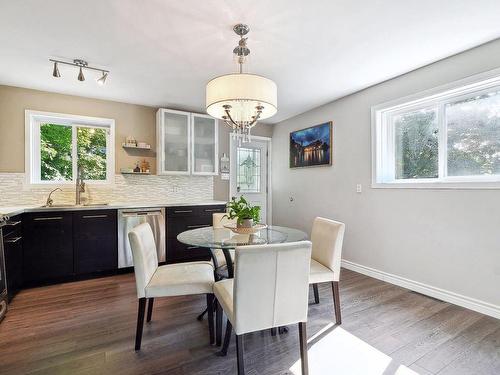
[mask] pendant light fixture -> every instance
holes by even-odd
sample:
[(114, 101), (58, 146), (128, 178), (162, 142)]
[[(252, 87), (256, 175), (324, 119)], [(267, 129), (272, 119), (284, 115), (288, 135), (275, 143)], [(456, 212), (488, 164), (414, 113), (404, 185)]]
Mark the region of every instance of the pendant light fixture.
[(100, 71), (102, 75), (96, 80), (99, 85), (104, 85), (109, 74), (109, 71), (102, 69), (89, 66), (87, 61), (80, 59), (75, 59), (71, 62), (61, 60), (49, 59), (49, 61), (54, 63), (53, 71), (52, 76), (57, 78), (61, 77), (61, 75), (58, 68), (58, 64), (62, 64), (77, 67), (79, 70), (77, 77), (78, 81), (82, 82), (85, 81), (85, 78), (83, 70), (85, 69), (97, 71)]
[(262, 76), (243, 72), (243, 65), (251, 51), (247, 46), (247, 38), (243, 37), (250, 31), (248, 25), (238, 24), (233, 27), (233, 31), (240, 37), (238, 45), (234, 48), (233, 52), (237, 59), (239, 66), (239, 72), (216, 77), (207, 83), (206, 90), (206, 109), (208, 114), (215, 118), (223, 120), (233, 131), (233, 137), (238, 138), (240, 142), (250, 142), (250, 132), (252, 127), (256, 125), (259, 120), (263, 120), (272, 116), (277, 112), (277, 85), (271, 80)]

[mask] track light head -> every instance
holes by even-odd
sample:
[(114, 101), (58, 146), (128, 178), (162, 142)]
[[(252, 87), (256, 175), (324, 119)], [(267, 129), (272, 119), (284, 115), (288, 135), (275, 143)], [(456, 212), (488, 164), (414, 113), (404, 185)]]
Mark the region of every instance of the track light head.
[(81, 65), (80, 67), (78, 76), (78, 80), (83, 82), (84, 80), (85, 82), (85, 79)]
[(98, 80), (97, 78), (97, 83), (102, 86), (104, 85), (106, 80), (108, 76), (108, 73), (104, 71), (103, 70), (102, 75)]
[(53, 73), (53, 77), (59, 78), (61, 76), (58, 68), (58, 63), (56, 62), (54, 62)]

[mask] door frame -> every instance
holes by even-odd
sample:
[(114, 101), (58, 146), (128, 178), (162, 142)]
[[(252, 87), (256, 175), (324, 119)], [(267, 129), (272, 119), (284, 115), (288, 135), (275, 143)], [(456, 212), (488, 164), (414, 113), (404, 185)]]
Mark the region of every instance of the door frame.
[[(272, 137), (256, 136), (251, 135), (251, 140), (256, 140), (263, 141), (267, 142), (268, 149), (266, 157), (267, 159), (267, 199), (267, 221), (268, 225), (272, 225), (272, 173), (272, 165), (271, 161), (272, 149)], [(229, 191), (229, 195), (228, 200), (230, 201), (235, 192), (233, 190), (233, 185), (235, 177), (234, 171), (232, 169), (232, 162), (230, 162), (230, 174)], [(230, 160), (233, 156), (234, 147), (233, 145), (232, 132), (229, 135), (229, 154)]]

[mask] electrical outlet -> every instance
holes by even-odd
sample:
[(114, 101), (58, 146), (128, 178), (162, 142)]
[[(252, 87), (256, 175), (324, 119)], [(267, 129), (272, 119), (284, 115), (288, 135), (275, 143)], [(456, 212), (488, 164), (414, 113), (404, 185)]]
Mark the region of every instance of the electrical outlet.
[(361, 193), (362, 191), (362, 186), (361, 184), (357, 184), (356, 187), (356, 191), (357, 193)]

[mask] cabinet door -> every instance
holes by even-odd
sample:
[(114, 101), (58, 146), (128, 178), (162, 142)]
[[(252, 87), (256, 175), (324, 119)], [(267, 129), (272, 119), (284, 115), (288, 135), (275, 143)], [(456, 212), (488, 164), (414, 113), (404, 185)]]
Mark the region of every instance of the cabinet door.
[(21, 229), (20, 227), (19, 230), (14, 231), (5, 236), (4, 237), (4, 249), (6, 273), (7, 288), (9, 303), (18, 291), (21, 289), (23, 281), (23, 241)]
[(64, 212), (52, 212), (48, 213), (40, 213), (28, 214), (23, 221), (24, 239), (23, 264), (23, 278), (26, 283), (33, 283), (53, 279), (70, 276), (74, 275), (73, 262), (72, 229), (72, 214)]
[(218, 124), (217, 120), (207, 115), (196, 114), (192, 114), (192, 129), (191, 133), (192, 147), (192, 174), (201, 175), (214, 175), (218, 174)]
[(118, 255), (117, 244), (117, 216), (115, 210), (95, 210), (93, 211), (87, 211), (75, 212), (73, 216), (74, 230), (74, 244), (75, 270), (76, 274), (87, 274), (96, 272), (113, 270), (117, 269), (117, 259)]
[(185, 112), (160, 109), (157, 114), (157, 137), (158, 143), (157, 147), (158, 157), (158, 174), (190, 174), (190, 114)]

